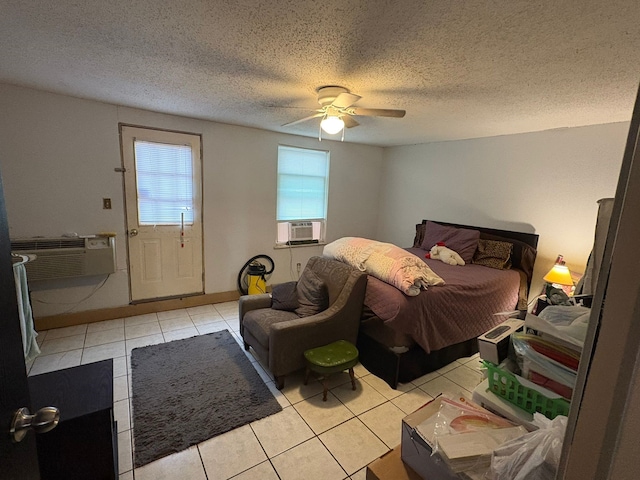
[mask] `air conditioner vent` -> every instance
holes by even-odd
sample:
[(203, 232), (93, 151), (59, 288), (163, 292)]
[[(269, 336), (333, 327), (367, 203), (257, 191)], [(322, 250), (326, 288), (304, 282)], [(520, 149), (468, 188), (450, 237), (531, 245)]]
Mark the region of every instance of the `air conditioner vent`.
[(39, 256), (32, 262), (27, 264), (27, 274), (29, 280), (39, 280), (59, 278), (66, 278), (86, 275), (86, 263), (84, 253), (78, 254), (63, 254), (43, 256)]
[(313, 227), (312, 222), (291, 222), (289, 225), (289, 241), (311, 241), (313, 238)]
[(29, 281), (56, 279), (83, 276), (109, 274), (114, 273), (116, 268), (115, 255), (115, 238), (105, 236), (93, 236), (89, 238), (69, 238), (65, 237), (51, 238), (38, 237), (25, 239), (17, 239), (11, 240), (11, 248), (13, 253), (35, 255), (35, 260), (26, 263), (26, 270)]
[(33, 238), (31, 239), (20, 239), (11, 241), (11, 251), (37, 250), (65, 249), (70, 248), (85, 248), (85, 239), (81, 238)]

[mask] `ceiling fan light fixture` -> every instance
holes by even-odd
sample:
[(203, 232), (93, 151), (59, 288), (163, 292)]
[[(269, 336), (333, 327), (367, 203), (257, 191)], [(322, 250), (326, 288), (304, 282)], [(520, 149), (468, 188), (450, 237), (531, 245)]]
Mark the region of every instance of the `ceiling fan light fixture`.
[(326, 133), (331, 135), (336, 134), (343, 130), (345, 125), (343, 120), (337, 116), (325, 116), (321, 122), (321, 127)]

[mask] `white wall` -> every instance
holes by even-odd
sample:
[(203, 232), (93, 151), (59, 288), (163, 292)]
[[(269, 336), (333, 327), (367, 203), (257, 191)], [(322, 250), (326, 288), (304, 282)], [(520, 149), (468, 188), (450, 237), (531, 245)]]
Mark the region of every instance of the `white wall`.
[(537, 294), (542, 286), (542, 277), (549, 269), (558, 254), (563, 254), (570, 269), (583, 272), (593, 241), (598, 198), (614, 197), (629, 126), (627, 122), (469, 140), (395, 147), (385, 149), (382, 187), (380, 195), (380, 217), (377, 234), (380, 240), (407, 246), (413, 242), (415, 224), (426, 219), (520, 231), (539, 234), (538, 256), (532, 292)]
[[(34, 310), (37, 316), (125, 305), (129, 302), (122, 179), (114, 170), (121, 163), (118, 132), (118, 122), (203, 134), (203, 158), (205, 291), (211, 293), (235, 290), (238, 271), (250, 256), (262, 253), (271, 256), (277, 264), (271, 283), (292, 279), (297, 261), (304, 265), (310, 256), (321, 253), (321, 246), (274, 250), (277, 156), (278, 143), (330, 150), (329, 205), (327, 235), (329, 241), (348, 235), (374, 237), (378, 218), (378, 190), (383, 153), (381, 148), (293, 136), (122, 107), (7, 85), (0, 85), (0, 158), (11, 237), (58, 236), (66, 232), (86, 234), (108, 231), (117, 231), (117, 272), (94, 294), (102, 279), (91, 277), (53, 282), (38, 282), (31, 285)], [(112, 198), (112, 210), (102, 210), (102, 197)]]
[[(415, 226), (422, 218), (539, 233), (540, 246), (533, 291), (539, 291), (541, 280), (558, 253), (563, 253), (571, 270), (582, 271), (592, 244), (598, 199), (614, 195), (629, 123), (621, 123), (461, 141), (394, 147), (388, 149), (299, 137), (116, 106), (7, 85), (0, 85), (0, 156), (11, 236), (58, 235), (68, 232), (88, 233), (117, 231), (118, 271), (93, 295), (100, 279), (90, 278), (32, 284), (35, 311), (38, 316), (124, 305), (129, 301), (124, 230), (125, 225), (121, 176), (113, 171), (121, 165), (117, 122), (200, 133), (203, 137), (205, 288), (207, 293), (235, 290), (237, 272), (249, 257), (263, 252), (277, 261), (272, 283), (289, 280), (295, 273), (295, 264), (321, 252), (321, 246), (274, 251), (277, 143), (331, 150), (328, 241), (344, 236), (363, 236), (406, 246), (411, 244)], [(102, 210), (102, 197), (112, 198), (113, 210)]]

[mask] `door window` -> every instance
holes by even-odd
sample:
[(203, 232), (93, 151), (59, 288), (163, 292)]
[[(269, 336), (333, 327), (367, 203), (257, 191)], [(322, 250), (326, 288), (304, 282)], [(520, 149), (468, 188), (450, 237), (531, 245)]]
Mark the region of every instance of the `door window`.
[(179, 224), (192, 225), (194, 220), (193, 164), (191, 145), (173, 145), (144, 141), (136, 139), (134, 143), (136, 170), (136, 176), (138, 211), (138, 220), (140, 225), (175, 225)]

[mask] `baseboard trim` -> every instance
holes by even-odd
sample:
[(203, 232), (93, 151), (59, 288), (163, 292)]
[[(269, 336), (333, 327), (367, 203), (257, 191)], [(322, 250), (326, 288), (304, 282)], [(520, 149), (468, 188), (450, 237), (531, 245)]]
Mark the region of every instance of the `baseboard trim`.
[(170, 299), (92, 310), (48, 316), (34, 319), (36, 330), (40, 331), (108, 320), (131, 316), (205, 305), (238, 300), (240, 295), (237, 291), (215, 293), (191, 296), (180, 298)]

